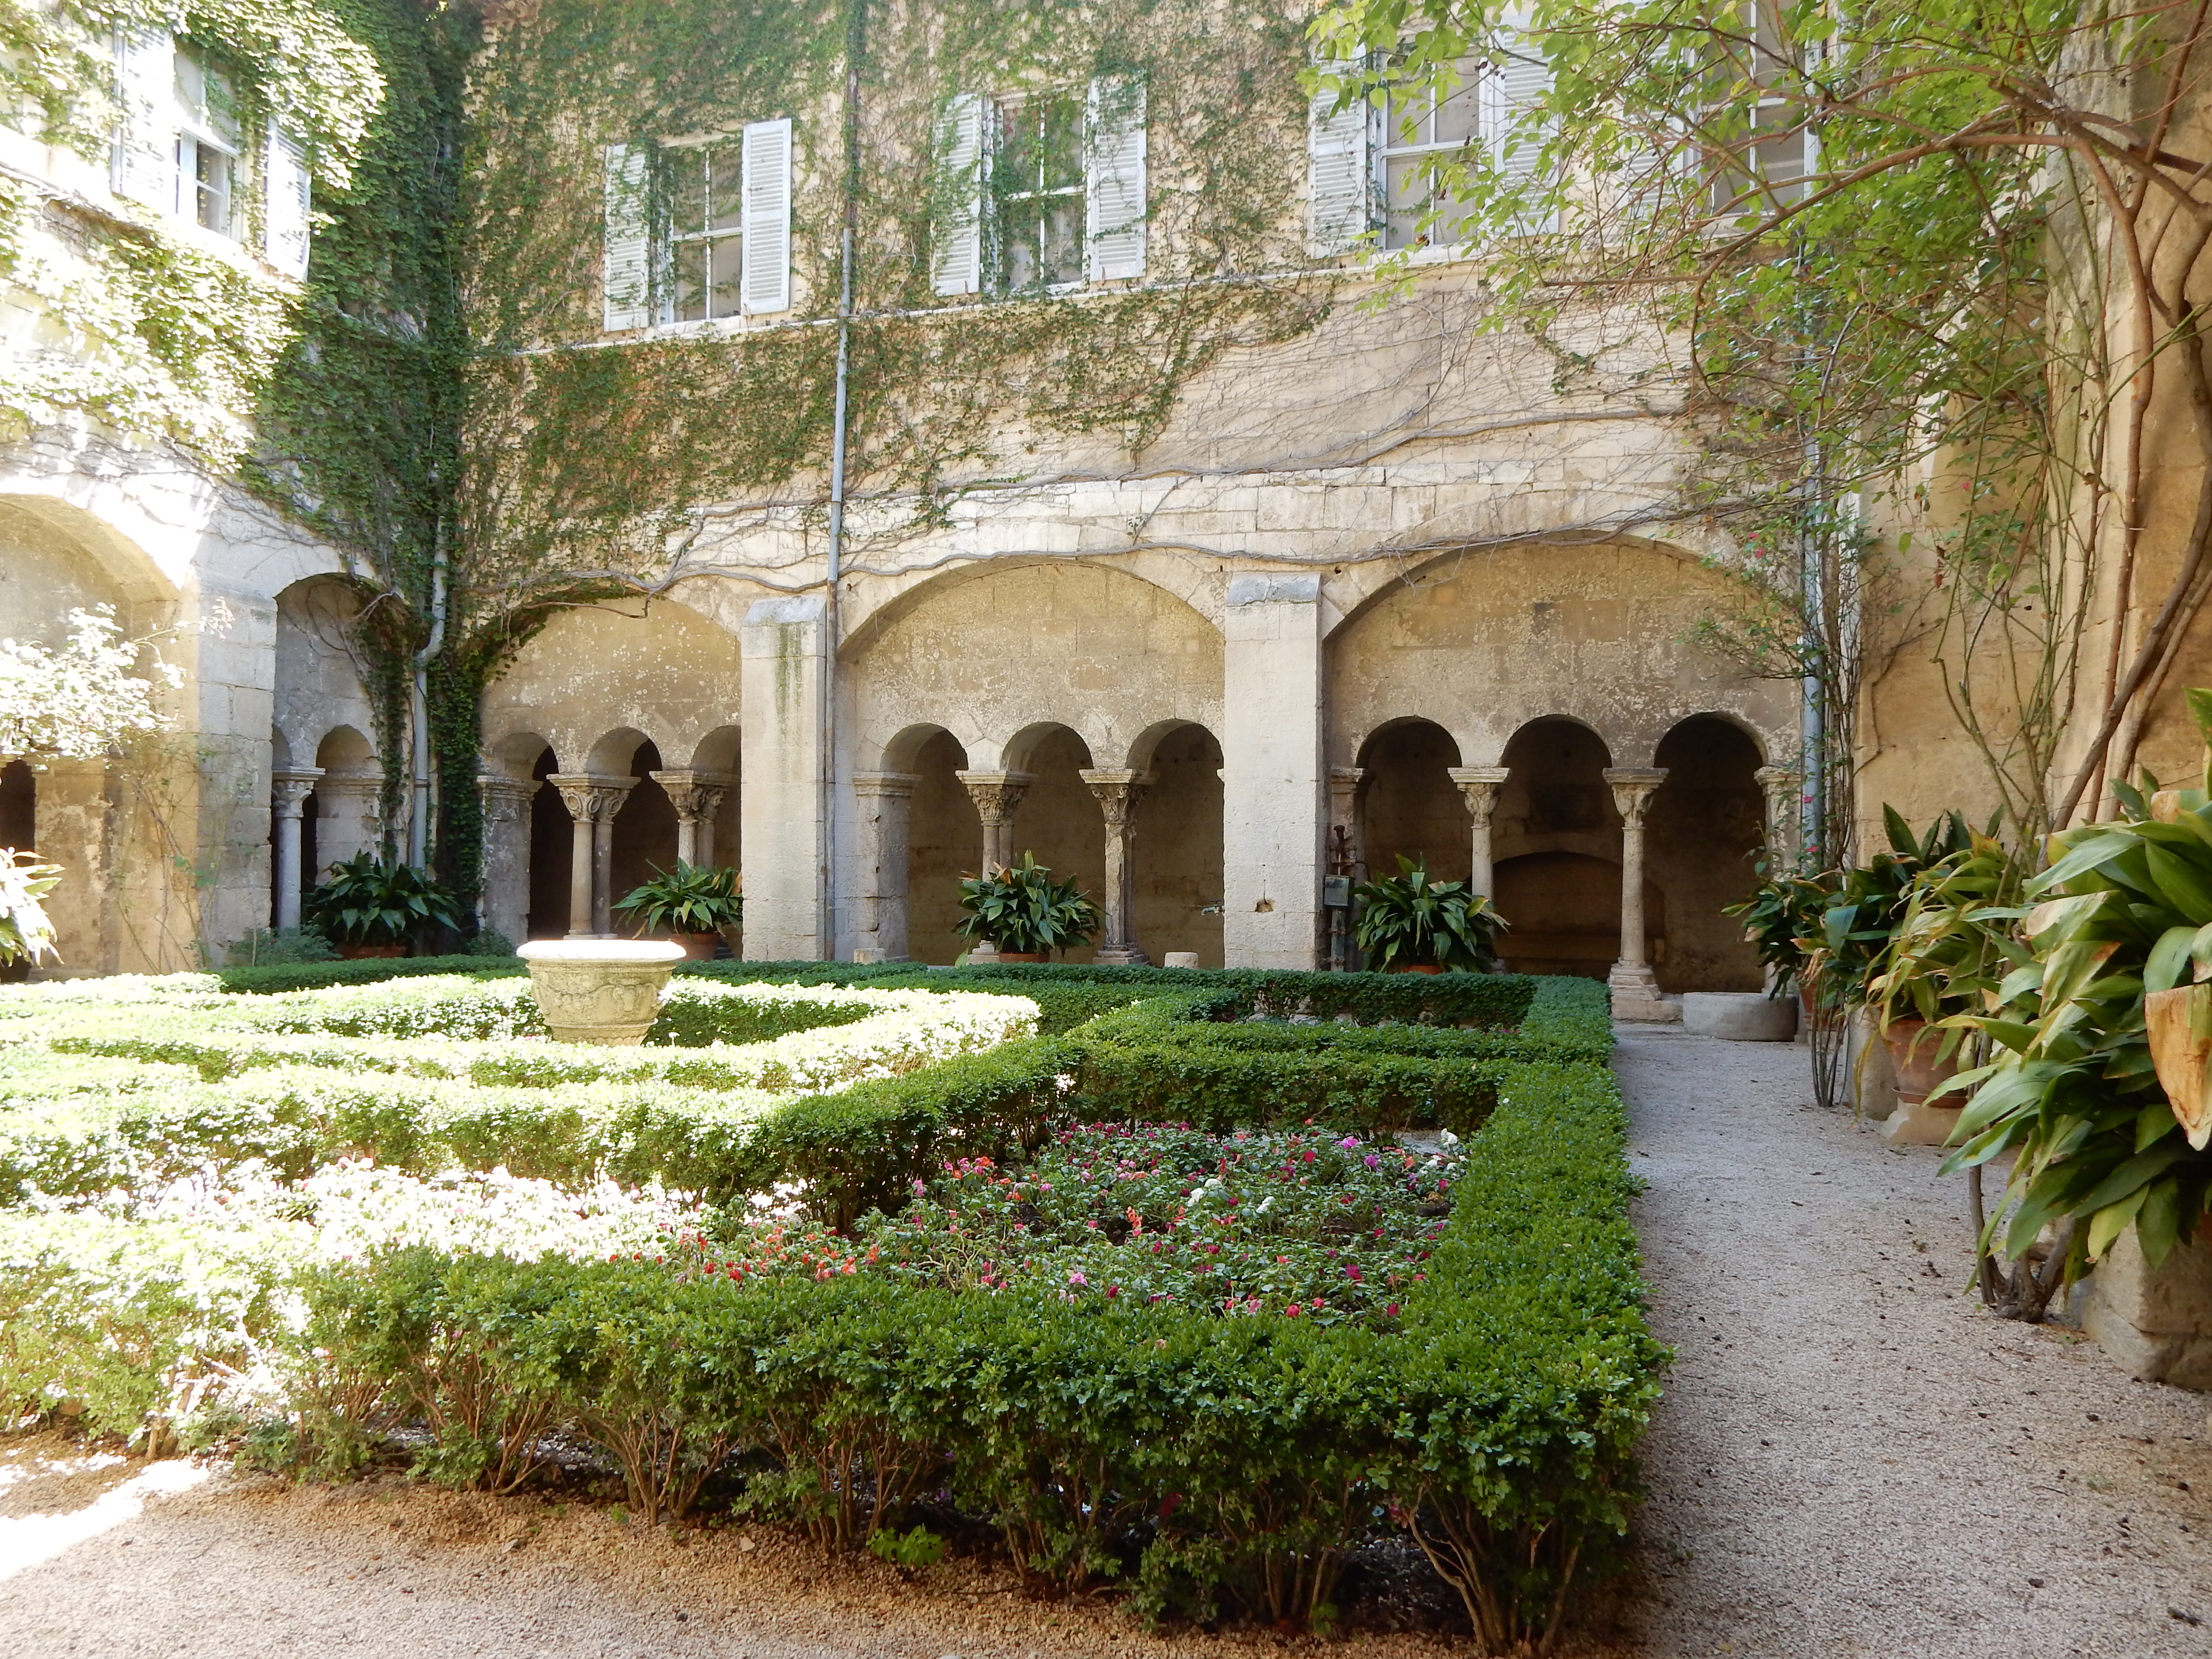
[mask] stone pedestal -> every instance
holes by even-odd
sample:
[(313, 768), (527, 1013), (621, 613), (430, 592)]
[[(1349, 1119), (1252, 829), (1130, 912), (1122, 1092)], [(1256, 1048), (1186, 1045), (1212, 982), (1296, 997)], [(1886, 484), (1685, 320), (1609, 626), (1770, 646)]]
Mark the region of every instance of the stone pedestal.
[(676, 963), (686, 956), (683, 945), (665, 941), (606, 939), (534, 941), (519, 947), (518, 954), (529, 963), (533, 992), (555, 1041), (615, 1046), (638, 1046), (657, 1017), (660, 994)]
[(1732, 1041), (1788, 1042), (1796, 1036), (1799, 1008), (1795, 998), (1774, 998), (1755, 993), (1685, 993), (1680, 1000), (1681, 1019), (1688, 1033)]
[(2177, 1248), (2154, 1270), (2145, 1259), (2132, 1226), (2112, 1246), (2089, 1278), (2078, 1302), (2083, 1327), (2111, 1358), (2138, 1379), (2199, 1390), (2212, 1389), (2212, 1234), (2203, 1229), (2190, 1245)]
[(483, 926), (512, 941), (520, 941), (526, 932), (529, 900), (531, 804), (542, 785), (538, 780), (480, 774), (477, 781), (483, 818), (482, 879), (479, 916)]

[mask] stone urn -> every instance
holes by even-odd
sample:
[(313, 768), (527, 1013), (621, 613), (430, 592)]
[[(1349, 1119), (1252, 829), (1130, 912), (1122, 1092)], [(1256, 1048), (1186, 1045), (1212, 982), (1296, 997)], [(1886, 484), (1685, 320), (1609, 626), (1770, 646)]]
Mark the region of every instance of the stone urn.
[(673, 942), (602, 939), (566, 939), (525, 943), (516, 953), (529, 963), (534, 994), (555, 1041), (617, 1046), (638, 1046), (657, 1016), (659, 995), (676, 962), (684, 959), (684, 947)]

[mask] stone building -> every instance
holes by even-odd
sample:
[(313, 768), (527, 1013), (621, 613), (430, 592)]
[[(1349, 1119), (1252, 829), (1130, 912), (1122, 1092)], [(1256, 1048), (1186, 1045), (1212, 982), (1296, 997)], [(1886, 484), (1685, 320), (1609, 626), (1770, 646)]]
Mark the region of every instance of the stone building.
[[(1143, 442), (1012, 410), (926, 488), (881, 481), (842, 498), (835, 550), (823, 513), (838, 466), (803, 459), (777, 484), (672, 502), (657, 552), (621, 591), (550, 601), (482, 698), (483, 920), (514, 939), (611, 929), (610, 902), (652, 867), (683, 856), (742, 871), (749, 957), (952, 960), (957, 877), (1027, 851), (1104, 899), (1097, 960), (1306, 968), (1330, 960), (1325, 878), (1416, 860), (1497, 896), (1510, 967), (1613, 976), (1627, 1012), (1660, 1012), (1656, 992), (1756, 987), (1756, 964), (1719, 908), (1751, 884), (1753, 855), (1796, 811), (1796, 687), (1749, 677), (1706, 639), (1730, 601), (1729, 544), (1668, 514), (1677, 463), (1661, 392), (1576, 389), (1534, 343), (1481, 331), (1480, 248), (1422, 241), (1411, 168), (1425, 148), (1480, 141), (1511, 79), (1479, 76), (1446, 107), (1336, 115), (1297, 88), (1294, 7), (1260, 53), (1224, 44), (1259, 80), (1249, 120), (1273, 129), (1273, 266), (1235, 277), (1314, 295), (1301, 325), (1230, 339), (1185, 378)], [(9, 768), (0, 787), (0, 842), (33, 840), (71, 872), (58, 912), (69, 970), (177, 965), (257, 926), (288, 923), (320, 869), (405, 829), (380, 819), (378, 726), (349, 629), (361, 566), (252, 499), (88, 426), (0, 452), (0, 633), (51, 639), (70, 605), (114, 603), (135, 633), (172, 627), (188, 674), (177, 730), (198, 746), (157, 832), (110, 769)], [(745, 353), (890, 314), (839, 305), (841, 98), (829, 73), (815, 89), (657, 112), (619, 109), (602, 86), (536, 117), (551, 193), (542, 219), (588, 296), (504, 349), (534, 374), (586, 358), (633, 376), (666, 351)], [(933, 203), (902, 267), (928, 278), (900, 325), (922, 330), (1049, 307), (1072, 319), (1224, 280), (1200, 246), (1203, 164), (1168, 82), (1012, 70), (914, 89), (927, 142), (866, 141), (872, 187)], [(9, 132), (0, 162), (65, 217), (144, 222), (126, 192), (155, 195), (163, 232), (283, 284), (304, 268), (281, 214), (224, 207), (211, 224), (182, 174), (198, 126), (184, 105), (155, 99), (106, 170)], [(234, 154), (240, 201), (277, 200), (284, 151)], [(8, 313), (17, 350), (37, 336), (38, 306), (20, 295)], [(149, 187), (125, 164), (132, 141), (172, 168)], [(1592, 356), (1634, 354), (1593, 326)], [(494, 28), (486, 60), (528, 44)], [(514, 439), (464, 434), (480, 456)]]

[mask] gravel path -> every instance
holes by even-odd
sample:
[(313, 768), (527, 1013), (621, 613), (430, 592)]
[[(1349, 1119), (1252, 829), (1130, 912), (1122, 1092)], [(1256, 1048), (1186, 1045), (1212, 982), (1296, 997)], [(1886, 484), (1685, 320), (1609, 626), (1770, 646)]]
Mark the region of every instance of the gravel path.
[(1640, 1630), (1628, 1645), (1659, 1659), (1717, 1654), (1818, 1659), (2040, 1659), (2040, 1656), (2212, 1655), (2212, 1449), (2203, 1396), (2132, 1382), (2072, 1333), (1989, 1318), (1973, 1295), (1963, 1182), (1936, 1180), (1935, 1150), (1889, 1148), (1872, 1127), (1813, 1107), (1805, 1050), (1650, 1031), (1624, 1034), (1616, 1063), (1634, 1115), (1632, 1163), (1650, 1185), (1638, 1210), (1659, 1334), (1679, 1355), (1645, 1454), (1652, 1496), (1642, 1516)]
[[(1966, 1290), (1969, 1255), (1959, 1183), (1935, 1181), (1936, 1153), (1888, 1149), (1870, 1128), (1811, 1107), (1802, 1049), (1631, 1031), (1618, 1060), (1635, 1116), (1634, 1164), (1650, 1182), (1639, 1209), (1659, 1333), (1680, 1354), (1646, 1453), (1650, 1489), (1622, 1627), (1592, 1631), (1577, 1653), (1768, 1659), (2041, 1659), (2041, 1656), (2212, 1656), (2212, 1445), (2202, 1397), (2131, 1382), (2068, 1333), (1990, 1320)], [(618, 1523), (604, 1508), (439, 1493), (387, 1480), (308, 1490), (175, 1462), (149, 1467), (42, 1438), (0, 1441), (0, 1652), (14, 1659), (914, 1659), (1323, 1653), (1371, 1659), (1441, 1659), (1451, 1645), (1422, 1637), (1146, 1638), (1110, 1608), (1023, 1601), (1000, 1571), (955, 1561), (913, 1583), (868, 1559), (828, 1563), (798, 1543), (729, 1526), (677, 1539)]]

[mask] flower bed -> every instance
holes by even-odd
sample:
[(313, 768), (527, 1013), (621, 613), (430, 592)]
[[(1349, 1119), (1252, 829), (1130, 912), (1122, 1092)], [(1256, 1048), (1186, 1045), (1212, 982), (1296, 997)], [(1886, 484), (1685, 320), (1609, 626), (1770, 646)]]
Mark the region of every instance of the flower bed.
[[(424, 1476), (499, 1491), (530, 1479), (549, 1427), (591, 1441), (619, 1468), (635, 1510), (681, 1516), (721, 1470), (744, 1510), (847, 1546), (918, 1523), (992, 1528), (1028, 1573), (1076, 1588), (1118, 1579), (1146, 1614), (1328, 1621), (1346, 1553), (1382, 1528), (1413, 1537), (1494, 1642), (1541, 1632), (1571, 1581), (1619, 1536), (1633, 1483), (1629, 1458), (1664, 1358), (1643, 1327), (1619, 1098), (1601, 1063), (1602, 988), (1528, 981), (1382, 994), (1400, 1026), (1228, 1023), (1310, 1018), (1350, 995), (1291, 975), (1069, 981), (1088, 996), (1142, 1000), (1056, 1036), (1023, 1036), (1036, 1003), (967, 974), (926, 976), (931, 992), (856, 975), (793, 994), (704, 978), (684, 997), (700, 1021), (862, 1016), (744, 1045), (587, 1051), (530, 1037), (511, 985), (492, 978), (252, 997), (193, 984), (0, 999), (0, 1392), (33, 1410), (71, 1401), (89, 1425), (161, 1438), (245, 1431), (264, 1461), (336, 1474), (405, 1436)], [(1164, 1109), (1163, 1066), (1219, 1064), (1207, 1121)], [(842, 1044), (840, 1088), (781, 1097), (750, 1085), (804, 1070), (799, 1053)], [(852, 1079), (878, 1032), (920, 1020), (910, 1069)], [(1402, 1145), (1366, 1121), (1387, 1115), (1465, 1129)], [(441, 1005), (477, 1036), (419, 1036)]]

